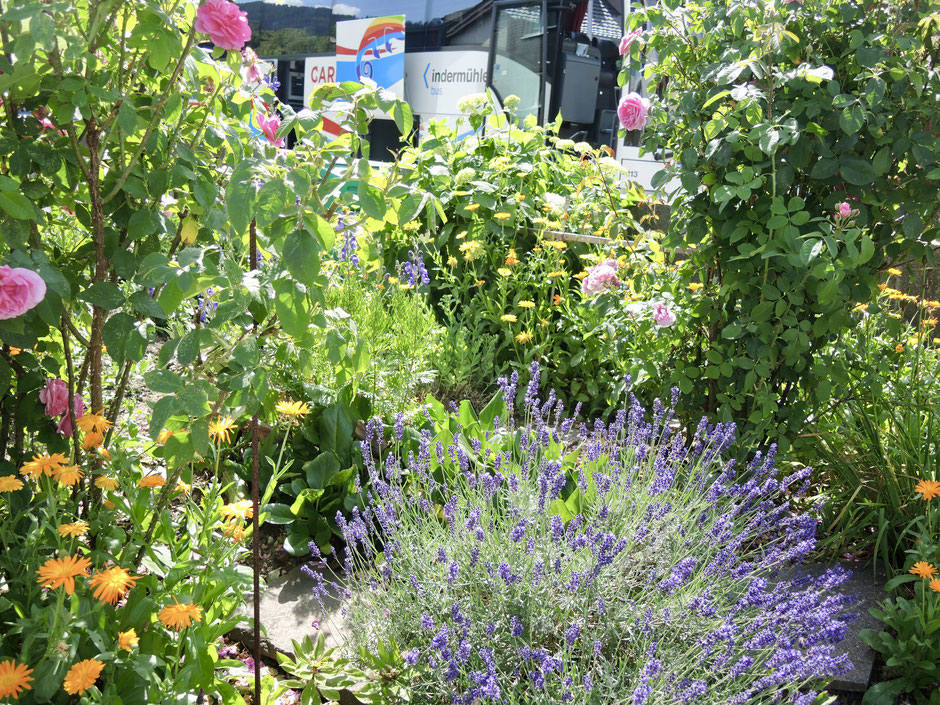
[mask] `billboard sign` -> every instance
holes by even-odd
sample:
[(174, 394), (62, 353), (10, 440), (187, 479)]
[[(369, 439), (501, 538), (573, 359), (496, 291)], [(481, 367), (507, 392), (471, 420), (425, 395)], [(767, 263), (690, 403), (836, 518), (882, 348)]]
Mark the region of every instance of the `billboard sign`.
[(398, 98), (404, 98), (405, 42), (405, 17), (401, 15), (336, 22), (336, 82), (352, 81), (363, 83), (371, 82), (394, 93)]

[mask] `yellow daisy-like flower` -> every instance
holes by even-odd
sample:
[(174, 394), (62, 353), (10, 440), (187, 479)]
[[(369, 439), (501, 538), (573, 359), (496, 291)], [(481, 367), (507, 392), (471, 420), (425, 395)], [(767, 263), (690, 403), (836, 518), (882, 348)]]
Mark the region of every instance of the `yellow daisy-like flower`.
[(464, 206), (464, 210), (468, 212), (472, 212), (476, 210), (480, 207), (480, 203), (474, 203)]
[(895, 276), (899, 276), (902, 274), (901, 270), (900, 270), (896, 268), (890, 268), (886, 270), (889, 275)]
[(521, 193), (517, 193), (516, 195), (515, 193), (515, 199), (520, 203), (525, 201), (526, 197), (525, 195)]
[(127, 631), (118, 633), (118, 648), (131, 652), (133, 646), (135, 646), (139, 643), (139, 639), (134, 628), (132, 628)]
[(474, 285), (476, 287), (480, 287), (484, 285), (486, 280), (480, 279), (476, 281)]
[(13, 475), (8, 475), (4, 476), (0, 476), (0, 493), (13, 492), (22, 489), (23, 483), (20, 479)]
[(447, 261), (447, 265), (450, 266), (456, 266), (458, 262), (458, 261), (455, 256), (450, 256)]
[(143, 477), (137, 485), (142, 488), (158, 488), (164, 486), (167, 480), (162, 475), (156, 474), (152, 474)]
[(522, 344), (526, 343), (531, 341), (533, 337), (530, 333), (526, 331), (522, 331), (515, 337), (516, 341)]
[(301, 417), (310, 413), (310, 408), (306, 403), (302, 402), (291, 401), (282, 401), (277, 403), (275, 408), (278, 413), (288, 416), (295, 417)]
[(189, 627), (192, 621), (200, 622), (202, 619), (202, 607), (194, 604), (192, 602), (183, 604), (177, 603), (168, 605), (161, 609), (158, 614), (158, 618), (166, 628), (177, 630), (184, 628)]
[(882, 291), (885, 291), (887, 288), (887, 284), (883, 283), (881, 283), (877, 285), (877, 288)]
[(555, 240), (546, 240), (543, 244), (554, 249), (558, 251), (564, 251), (567, 247), (567, 243), (563, 241)]
[(537, 217), (532, 219), (533, 224), (544, 226), (547, 226), (549, 223), (548, 219), (541, 217)]
[(104, 447), (99, 446), (95, 449), (95, 453), (100, 457), (105, 460), (110, 460), (111, 458), (110, 452)]
[(562, 296), (557, 294), (553, 296), (553, 298), (552, 305), (555, 306), (560, 305), (563, 301), (564, 300)]
[(68, 596), (74, 593), (76, 577), (87, 577), (91, 562), (88, 558), (76, 556), (68, 556), (64, 558), (51, 558), (41, 567), (36, 571), (39, 575), (37, 581), (44, 587), (55, 589), (63, 585)]
[(251, 519), (253, 516), (253, 506), (251, 500), (241, 500), (236, 502), (224, 505), (220, 510), (220, 515), (226, 519), (233, 519), (237, 518), (246, 519)]
[(930, 563), (923, 561), (917, 561), (908, 572), (924, 579), (931, 579), (937, 575), (937, 569)]
[(504, 322), (514, 323), (517, 322), (517, 316), (513, 314), (503, 314), (500, 320)]
[(20, 475), (27, 476), (34, 480), (44, 474), (47, 476), (53, 476), (57, 472), (59, 468), (68, 464), (68, 459), (63, 453), (55, 453), (51, 455), (45, 453), (41, 455), (36, 454), (31, 461), (26, 462), (19, 471)]
[(209, 435), (216, 443), (229, 442), (230, 440), (231, 431), (235, 428), (235, 423), (231, 417), (226, 416), (224, 417), (219, 417), (215, 420), (210, 422), (208, 431)]
[(74, 485), (80, 481), (84, 474), (81, 468), (77, 464), (60, 468), (56, 474), (56, 478), (61, 485), (66, 486), (70, 486)]
[(936, 309), (940, 308), (940, 301), (934, 300), (925, 300), (924, 303), (925, 307), (932, 309)]
[(897, 344), (894, 349), (896, 353), (903, 353), (904, 351), (904, 346), (901, 344)]
[(136, 586), (137, 578), (120, 566), (115, 566), (96, 573), (89, 581), (89, 585), (95, 589), (93, 594), (95, 598), (104, 603), (115, 604), (126, 595), (129, 589)]
[(106, 475), (100, 475), (94, 479), (94, 485), (99, 488), (109, 491), (113, 491), (119, 486), (119, 482), (113, 477)]
[(191, 493), (192, 487), (190, 484), (186, 483), (179, 479), (176, 486), (175, 491), (180, 492), (187, 494), (187, 495)]
[(511, 267), (516, 265), (520, 261), (518, 261), (515, 249), (511, 248), (509, 251), (504, 263), (507, 267)]
[(928, 584), (931, 590), (935, 592), (940, 593), (940, 579), (934, 578), (936, 579), (931, 580)]
[(528, 300), (520, 300), (517, 305), (521, 308), (526, 309), (531, 309), (535, 307), (535, 302)]
[(58, 528), (58, 532), (61, 537), (82, 537), (88, 530), (89, 526), (86, 522), (79, 520), (73, 523), (62, 524)]
[(95, 431), (85, 432), (81, 445), (82, 449), (87, 450), (98, 447), (103, 441), (104, 437), (102, 433)]
[(29, 675), (34, 671), (23, 664), (19, 664), (14, 660), (7, 660), (0, 662), (0, 699), (4, 699), (9, 698), (18, 699), (21, 691), (26, 691), (31, 689), (30, 682), (34, 679)]
[(66, 675), (63, 685), (63, 689), (70, 695), (75, 695), (83, 692), (93, 686), (99, 677), (104, 667), (104, 663), (96, 659), (87, 659), (77, 663), (72, 666)]
[(509, 268), (503, 267), (497, 269), (497, 273), (501, 276), (506, 277), (511, 276), (512, 272)]
[(109, 500), (105, 500), (103, 503), (106, 508), (111, 509), (115, 508), (115, 503)]
[(940, 497), (940, 482), (931, 480), (921, 480), (915, 488), (915, 492), (916, 492), (922, 495), (924, 499), (928, 501), (934, 498)]
[(463, 253), (466, 261), (471, 262), (480, 257), (484, 252), (484, 248), (482, 243), (476, 240), (472, 240), (463, 243), (459, 246), (459, 250)]
[(696, 291), (700, 290), (703, 286), (703, 284), (698, 282), (690, 282), (688, 285), (688, 289), (692, 291)]
[(506, 212), (497, 212), (492, 216), (498, 220), (503, 221), (511, 217), (511, 214)]
[(462, 231), (456, 235), (456, 239), (460, 240), (465, 238), (468, 234), (467, 231)]
[(222, 529), (223, 534), (231, 538), (236, 541), (241, 541), (244, 537), (246, 533), (244, 528), (236, 522), (233, 521), (223, 524)]
[(21, 350), (23, 349), (11, 346), (9, 348), (9, 354), (14, 357), (18, 355), (23, 351)]
[(547, 274), (547, 278), (551, 279), (558, 278), (566, 276), (566, 271), (552, 271)]
[(104, 410), (100, 410), (96, 413), (89, 412), (78, 418), (76, 422), (79, 429), (87, 433), (90, 432), (102, 433), (112, 427), (112, 423), (104, 417)]

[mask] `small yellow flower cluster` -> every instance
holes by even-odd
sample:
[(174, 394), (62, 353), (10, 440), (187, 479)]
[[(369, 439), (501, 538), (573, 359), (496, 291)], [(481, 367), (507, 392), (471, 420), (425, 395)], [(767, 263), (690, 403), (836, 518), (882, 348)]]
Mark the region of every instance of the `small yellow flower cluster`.
[(484, 251), (484, 246), (480, 241), (472, 240), (461, 244), (459, 248), (460, 252), (464, 255), (466, 261), (471, 262), (483, 255)]

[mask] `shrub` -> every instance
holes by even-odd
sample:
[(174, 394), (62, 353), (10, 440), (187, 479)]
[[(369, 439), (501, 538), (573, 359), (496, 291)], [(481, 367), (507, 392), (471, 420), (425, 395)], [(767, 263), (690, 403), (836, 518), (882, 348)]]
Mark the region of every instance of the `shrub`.
[[(839, 673), (848, 663), (834, 646), (845, 635), (849, 599), (835, 591), (847, 575), (836, 569), (814, 580), (789, 571), (813, 549), (816, 520), (797, 511), (791, 495), (805, 487), (809, 470), (778, 479), (773, 450), (741, 469), (722, 457), (733, 441), (734, 426), (701, 423), (687, 443), (672, 426), (673, 412), (657, 402), (650, 420), (636, 401), (607, 425), (599, 421), (576, 428), (553, 397), (543, 404), (537, 397), (538, 368), (526, 389), (526, 423), (516, 428), (499, 396), (477, 417), (464, 404), (451, 416), (428, 412), (437, 425), (417, 431), (396, 426), (387, 440), (379, 422), (370, 422), (363, 458), (372, 475), (368, 508), (343, 525), (350, 595), (347, 609), (355, 644), (368, 650), (395, 643), (402, 655), (400, 680), (408, 683), (416, 702), (600, 703), (631, 702), (762, 703), (789, 696), (793, 702), (812, 703), (816, 695), (798, 690)], [(515, 381), (502, 380), (505, 401), (515, 398)], [(378, 461), (370, 449), (389, 448)]]
[[(665, 150), (675, 156), (657, 179), (680, 181), (667, 246), (694, 246), (690, 257), (704, 286), (690, 313), (693, 333), (671, 379), (688, 393), (689, 407), (739, 421), (745, 436), (787, 442), (799, 432), (806, 418), (829, 402), (833, 386), (843, 382), (842, 366), (816, 354), (851, 323), (852, 306), (871, 301), (877, 272), (905, 253), (924, 256), (938, 229), (940, 77), (936, 71), (938, 16), (930, 4), (916, 1), (754, 2), (747, 0), (666, 0), (630, 15), (628, 29), (642, 30), (624, 65), (623, 81), (629, 69), (644, 70), (653, 95), (644, 142), (646, 150)], [(644, 68), (644, 51), (657, 58)]]

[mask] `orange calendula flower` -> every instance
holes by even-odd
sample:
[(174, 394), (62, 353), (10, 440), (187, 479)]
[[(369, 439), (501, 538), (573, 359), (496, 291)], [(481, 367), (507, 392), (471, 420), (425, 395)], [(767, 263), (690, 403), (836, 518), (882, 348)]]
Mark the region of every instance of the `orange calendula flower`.
[(223, 534), (231, 538), (236, 541), (241, 541), (244, 537), (246, 533), (244, 528), (236, 522), (233, 521), (223, 524), (222, 529)]
[(118, 648), (123, 649), (127, 651), (131, 651), (133, 646), (137, 645), (139, 643), (139, 639), (134, 628), (132, 628), (127, 631), (118, 633)]
[(82, 449), (87, 450), (98, 447), (103, 441), (104, 437), (101, 432), (93, 431), (85, 433), (81, 445)]
[(58, 532), (61, 537), (82, 537), (88, 530), (89, 526), (86, 522), (79, 520), (73, 523), (62, 524), (58, 528)]
[(78, 418), (76, 422), (79, 429), (87, 433), (90, 432), (102, 433), (112, 427), (112, 423), (104, 417), (104, 411), (100, 410), (96, 413), (87, 413)]
[(119, 482), (113, 477), (106, 475), (98, 475), (94, 481), (94, 485), (99, 488), (109, 491), (113, 491), (119, 486)]
[(166, 443), (166, 441), (176, 433), (176, 431), (171, 431), (167, 429), (162, 429), (158, 435), (157, 443), (162, 445)]
[(219, 417), (215, 420), (210, 422), (208, 431), (209, 435), (216, 443), (229, 442), (231, 432), (235, 427), (235, 423), (231, 417), (227, 416), (223, 417)]
[(120, 566), (116, 566), (95, 573), (89, 581), (89, 585), (95, 588), (93, 596), (100, 601), (114, 605), (127, 593), (130, 588), (135, 587), (137, 578)]
[(295, 417), (301, 417), (309, 414), (310, 410), (309, 406), (305, 402), (288, 401), (282, 401), (277, 403), (275, 408), (278, 413), (288, 416)]
[(518, 260), (517, 258), (515, 249), (510, 249), (504, 263), (508, 267), (514, 266), (518, 264)]
[(66, 592), (70, 596), (74, 593), (76, 577), (87, 577), (91, 561), (85, 557), (73, 556), (62, 558), (56, 558), (50, 559), (36, 571), (39, 575), (37, 581), (44, 587), (55, 589), (63, 585)]
[(93, 686), (99, 677), (104, 667), (104, 663), (96, 659), (87, 659), (77, 663), (72, 666), (66, 675), (63, 685), (63, 689), (70, 695), (75, 695), (84, 692)]
[(97, 455), (105, 460), (110, 460), (111, 458), (110, 452), (105, 448), (100, 446), (94, 449)]
[(233, 519), (237, 518), (246, 519), (251, 519), (253, 516), (253, 506), (251, 500), (240, 500), (240, 501), (224, 505), (220, 510), (220, 515), (226, 519)]
[(41, 455), (37, 454), (29, 461), (22, 466), (19, 472), (21, 475), (36, 479), (42, 475), (53, 476), (59, 468), (68, 464), (68, 459), (63, 453), (56, 453), (51, 455), (45, 453)]
[(940, 497), (940, 482), (931, 480), (921, 480), (915, 488), (916, 492), (922, 495), (924, 499), (929, 501), (934, 498)]
[(137, 485), (142, 488), (158, 488), (164, 486), (167, 480), (162, 475), (156, 474), (144, 476)]
[(21, 489), (24, 485), (20, 479), (13, 475), (8, 475), (4, 476), (0, 476), (0, 493), (13, 492)]
[(940, 579), (934, 578), (928, 584), (931, 590), (935, 592), (940, 593)]
[(59, 468), (56, 474), (56, 478), (61, 485), (66, 486), (71, 486), (76, 484), (80, 481), (84, 474), (81, 468), (76, 465), (67, 466)]
[(103, 503), (106, 508), (111, 509), (115, 508), (115, 503), (110, 500), (105, 500)]
[(930, 579), (937, 575), (937, 569), (930, 563), (923, 561), (917, 561), (908, 572), (924, 579)]
[(21, 691), (31, 690), (30, 682), (34, 679), (29, 675), (34, 671), (23, 664), (19, 664), (13, 660), (0, 661), (0, 699), (4, 699), (9, 698), (18, 699)]
[(168, 605), (161, 609), (158, 614), (158, 618), (166, 628), (177, 630), (184, 628), (189, 627), (192, 621), (200, 622), (202, 619), (202, 607), (194, 604), (192, 602), (183, 604), (177, 603)]
[(557, 294), (553, 296), (552, 306), (553, 305), (558, 305), (563, 301), (563, 297)]
[(21, 350), (23, 349), (11, 346), (9, 348), (9, 354), (14, 357), (18, 355), (23, 351)]
[(175, 490), (178, 492), (182, 492), (188, 495), (191, 493), (192, 487), (190, 484), (186, 483), (181, 480), (178, 480)]
[(905, 347), (901, 344), (897, 344), (894, 349), (896, 353), (903, 353)]

